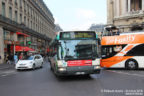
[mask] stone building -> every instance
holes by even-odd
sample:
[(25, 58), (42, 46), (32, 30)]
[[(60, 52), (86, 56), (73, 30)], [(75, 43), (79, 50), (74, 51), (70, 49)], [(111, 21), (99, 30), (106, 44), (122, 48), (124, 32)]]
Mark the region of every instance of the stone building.
[(59, 24), (55, 24), (55, 32), (63, 31), (63, 30), (60, 26)]
[(16, 46), (26, 46), (31, 48), (38, 52), (45, 52), (45, 50), (49, 42), (54, 36), (54, 28), (55, 28), (53, 15), (52, 14), (43, 1), (44, 0), (0, 0), (0, 55), (2, 58), (1, 60), (0, 58), (0, 63), (3, 63), (6, 54), (14, 54), (16, 50), (15, 49)]
[(103, 30), (105, 26), (104, 24), (92, 24), (88, 30), (91, 31), (95, 31), (97, 33), (99, 37), (101, 37)]
[(107, 19), (107, 24), (110, 25), (114, 25), (119, 27), (120, 29), (121, 27), (121, 31), (125, 32), (126, 31), (137, 30), (141, 30), (143, 26), (144, 22), (143, 24), (144, 20), (144, 0), (107, 0), (107, 14), (108, 12)]

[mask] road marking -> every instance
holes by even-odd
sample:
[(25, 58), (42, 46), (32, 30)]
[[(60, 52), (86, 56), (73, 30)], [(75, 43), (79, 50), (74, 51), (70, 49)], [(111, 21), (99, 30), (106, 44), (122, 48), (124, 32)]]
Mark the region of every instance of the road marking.
[(0, 76), (4, 77), (9, 75), (16, 74), (16, 71), (12, 70), (8, 71), (6, 71), (1, 73)]
[(0, 75), (3, 77), (7, 76), (5, 73), (4, 75)]
[(115, 73), (127, 75), (140, 77), (144, 77), (144, 75), (136, 74), (124, 73), (126, 72), (115, 71), (107, 70), (107, 71)]
[(3, 67), (5, 68), (0, 68), (0, 70), (5, 69), (11, 68), (9, 67)]

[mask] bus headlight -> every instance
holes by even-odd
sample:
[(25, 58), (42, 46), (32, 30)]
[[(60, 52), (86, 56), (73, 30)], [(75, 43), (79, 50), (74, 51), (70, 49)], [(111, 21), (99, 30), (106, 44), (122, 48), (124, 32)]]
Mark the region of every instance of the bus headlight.
[(98, 58), (94, 60), (93, 59), (92, 64), (96, 66), (96, 65), (100, 65), (100, 58)]
[(100, 69), (102, 67), (98, 66), (94, 66), (94, 69)]
[(58, 70), (62, 72), (67, 70), (65, 69), (67, 68), (59, 68)]
[(66, 62), (60, 61), (57, 62), (58, 67), (66, 67), (67, 66)]

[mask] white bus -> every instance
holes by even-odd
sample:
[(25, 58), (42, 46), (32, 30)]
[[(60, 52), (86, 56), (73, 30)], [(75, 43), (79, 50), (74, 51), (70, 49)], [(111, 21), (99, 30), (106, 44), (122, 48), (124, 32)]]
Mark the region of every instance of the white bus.
[[(118, 35), (110, 36), (111, 35), (105, 36), (103, 36), (101, 41), (102, 49), (102, 54), (101, 67), (110, 68), (120, 68), (133, 69), (144, 68), (144, 32), (129, 32), (125, 33), (122, 33)], [(108, 32), (107, 33), (108, 35)]]
[(52, 42), (50, 45), (51, 54), (49, 59), (51, 68), (57, 76), (68, 75), (79, 75), (92, 74), (96, 73), (99, 74), (100, 72), (100, 61), (101, 57), (100, 48), (100, 42), (95, 32), (93, 31), (69, 31), (67, 32), (59, 32), (56, 37)]

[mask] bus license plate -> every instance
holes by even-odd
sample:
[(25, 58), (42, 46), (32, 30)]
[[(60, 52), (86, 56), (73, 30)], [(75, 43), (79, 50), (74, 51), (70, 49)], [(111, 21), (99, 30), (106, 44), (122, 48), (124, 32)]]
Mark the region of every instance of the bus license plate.
[(76, 75), (81, 75), (85, 74), (85, 72), (76, 72)]

